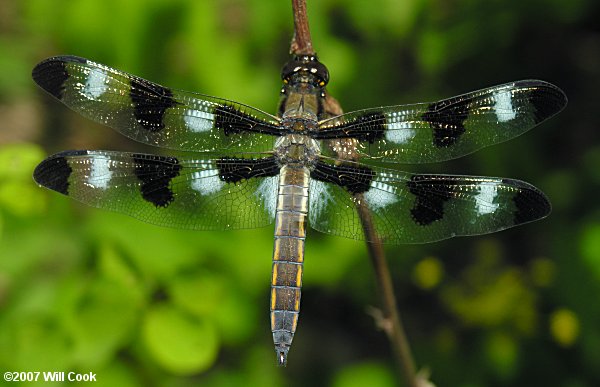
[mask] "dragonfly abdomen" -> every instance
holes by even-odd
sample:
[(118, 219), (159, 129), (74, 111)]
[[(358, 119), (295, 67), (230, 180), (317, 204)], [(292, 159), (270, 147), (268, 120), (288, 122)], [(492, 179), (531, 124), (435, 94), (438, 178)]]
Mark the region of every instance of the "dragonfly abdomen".
[(295, 167), (285, 166), (281, 168), (278, 194), (275, 227), (275, 237), (273, 258), (271, 292), (271, 325), (275, 347), (280, 365), (285, 365), (288, 350), (291, 345), (297, 325), (299, 315), (306, 229), (306, 220), (308, 209), (308, 193), (309, 171), (307, 167)]

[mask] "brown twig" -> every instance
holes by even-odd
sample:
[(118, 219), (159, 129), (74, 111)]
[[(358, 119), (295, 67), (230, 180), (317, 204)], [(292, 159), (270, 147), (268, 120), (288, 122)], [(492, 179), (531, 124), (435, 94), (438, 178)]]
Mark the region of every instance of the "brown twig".
[[(370, 258), (374, 268), (378, 290), (382, 303), (382, 312), (379, 317), (375, 319), (378, 326), (386, 333), (394, 352), (398, 364), (406, 383), (410, 387), (417, 387), (427, 385), (420, 380), (427, 375), (417, 375), (411, 350), (400, 317), (393, 288), (392, 280), (381, 241), (378, 236), (373, 222), (372, 215), (366, 204), (363, 194), (355, 194), (354, 200), (362, 227)], [(338, 101), (327, 93), (324, 107), (325, 111), (332, 116), (341, 115), (343, 111)], [(348, 146), (354, 139), (345, 139)], [(358, 155), (346, 151), (345, 155)]]
[(299, 55), (314, 55), (314, 51), (312, 43), (306, 10), (306, 4), (305, 0), (292, 0), (292, 6), (294, 18), (294, 36), (291, 43), (290, 50), (291, 53)]
[(381, 318), (375, 319), (382, 330), (386, 333), (393, 349), (400, 369), (407, 385), (411, 387), (418, 387), (420, 384), (417, 377), (414, 363), (407, 337), (400, 319), (399, 311), (398, 311), (390, 273), (385, 256), (382, 243), (378, 237), (374, 225), (371, 212), (365, 204), (364, 196), (361, 193), (354, 196), (357, 209), (365, 237), (369, 253), (375, 272), (379, 293), (382, 300), (382, 304), (383, 312)]

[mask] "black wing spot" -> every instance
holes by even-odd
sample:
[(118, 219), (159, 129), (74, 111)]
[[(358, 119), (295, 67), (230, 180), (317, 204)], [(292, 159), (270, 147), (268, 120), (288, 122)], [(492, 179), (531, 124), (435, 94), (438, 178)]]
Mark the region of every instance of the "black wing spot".
[(87, 151), (65, 151), (49, 157), (40, 163), (34, 170), (33, 177), (36, 183), (65, 195), (69, 195), (69, 179), (73, 171), (66, 157), (87, 154)]
[(224, 157), (216, 160), (216, 165), (219, 172), (219, 179), (228, 183), (234, 183), (256, 177), (266, 177), (278, 175), (280, 169), (274, 157), (270, 157), (258, 159), (251, 159), (228, 157)]
[[(514, 215), (514, 224), (516, 225), (533, 221), (547, 216), (551, 211), (551, 204), (545, 195), (540, 191), (531, 186), (527, 185), (528, 186), (519, 187), (519, 190), (512, 199), (516, 208)], [(504, 179), (503, 182), (512, 185), (523, 185), (524, 183), (509, 179)]]
[(65, 82), (70, 77), (66, 66), (66, 62), (58, 58), (51, 58), (46, 60), (45, 60), (36, 65), (32, 71), (32, 76), (35, 82), (46, 91), (61, 101), (65, 90)]
[(357, 194), (369, 191), (371, 182), (375, 176), (375, 172), (371, 169), (364, 166), (332, 165), (319, 161), (311, 172), (311, 177), (317, 180), (335, 184), (342, 187), (352, 194)]
[(172, 179), (178, 176), (182, 168), (177, 158), (173, 157), (139, 154), (133, 154), (132, 157), (135, 165), (134, 172), (136, 176), (141, 182), (140, 190), (143, 198), (157, 207), (167, 207), (175, 198), (170, 186)]
[(238, 134), (246, 132), (260, 133), (277, 136), (282, 135), (280, 127), (276, 125), (272, 125), (258, 120), (253, 116), (248, 114), (233, 106), (227, 105), (216, 106), (213, 113), (215, 117), (214, 122), (216, 128), (222, 130), (226, 136)]
[[(447, 101), (442, 101), (430, 104), (427, 111), (423, 114), (422, 119), (429, 124), (433, 131), (433, 144), (437, 147), (442, 148), (446, 148), (454, 145), (465, 132), (464, 122), (468, 117), (467, 109), (459, 112), (453, 111)], [(463, 100), (460, 105), (468, 104), (469, 100)]]
[(538, 124), (562, 110), (567, 105), (567, 99), (565, 94), (558, 88), (545, 87), (543, 88), (539, 88), (530, 92), (529, 101), (534, 108), (534, 115), (535, 123)]
[(216, 129), (222, 129), (225, 135), (227, 136), (240, 133), (244, 131), (251, 131), (255, 121), (251, 117), (229, 105), (223, 105), (215, 108), (214, 113), (215, 118), (214, 120)]
[(372, 144), (376, 141), (384, 138), (386, 118), (382, 112), (374, 112), (363, 114), (347, 122), (336, 127), (335, 134), (332, 135), (329, 131), (325, 131), (321, 137), (318, 131), (314, 134), (314, 138), (354, 138), (360, 141), (365, 141)]
[(455, 195), (454, 185), (452, 181), (442, 176), (428, 175), (413, 175), (407, 185), (409, 190), (416, 198), (414, 206), (411, 210), (411, 214), (414, 221), (421, 226), (426, 226), (436, 221), (443, 219), (444, 215), (444, 203), (450, 199)]
[(352, 122), (353, 132), (357, 132), (361, 135), (355, 138), (360, 141), (368, 141), (369, 143), (373, 143), (377, 140), (382, 139), (384, 135), (386, 119), (383, 113), (379, 112), (374, 113), (370, 113), (359, 116)]
[(160, 132), (165, 126), (163, 119), (167, 109), (175, 106), (179, 103), (174, 100), (172, 91), (170, 89), (137, 77), (132, 77), (130, 81), (131, 90), (130, 91), (130, 97), (132, 101), (134, 109), (134, 115), (138, 123), (145, 129), (151, 132)]

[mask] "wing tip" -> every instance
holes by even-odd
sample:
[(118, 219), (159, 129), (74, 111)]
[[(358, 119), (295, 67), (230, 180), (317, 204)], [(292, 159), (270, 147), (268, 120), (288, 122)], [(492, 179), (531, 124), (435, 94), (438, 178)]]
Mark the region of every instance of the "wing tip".
[(561, 112), (565, 108), (568, 103), (568, 99), (565, 92), (557, 86), (549, 82), (535, 79), (516, 81), (515, 86), (526, 88), (535, 88), (535, 90), (531, 92), (531, 96), (529, 99), (535, 108), (535, 122), (538, 124)]
[(64, 91), (64, 82), (69, 78), (69, 73), (66, 67), (68, 63), (88, 63), (87, 59), (70, 55), (66, 55), (64, 56), (57, 56), (48, 58), (38, 63), (32, 70), (32, 78), (38, 85), (51, 95), (60, 100), (62, 99)]
[(33, 180), (39, 185), (50, 189), (65, 195), (69, 195), (69, 178), (72, 172), (72, 169), (68, 162), (67, 157), (87, 154), (87, 151), (83, 150), (77, 150), (73, 151), (64, 151), (50, 156), (37, 165), (33, 173)]
[(551, 203), (547, 196), (540, 190), (531, 184), (519, 180), (511, 179), (503, 179), (503, 182), (517, 188), (517, 191), (512, 199), (515, 206), (514, 219), (514, 225), (518, 225), (531, 222), (545, 218), (551, 213), (552, 209)]

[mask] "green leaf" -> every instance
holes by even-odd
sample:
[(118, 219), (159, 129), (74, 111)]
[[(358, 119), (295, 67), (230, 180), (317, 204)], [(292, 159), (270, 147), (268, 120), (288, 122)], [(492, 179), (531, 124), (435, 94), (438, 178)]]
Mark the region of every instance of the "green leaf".
[(71, 367), (71, 361), (72, 347), (68, 335), (53, 317), (41, 314), (22, 314), (19, 319), (12, 320), (0, 333), (0, 348), (4, 349), (2, 357), (3, 369), (22, 370), (59, 370)]
[(98, 376), (97, 378), (99, 386), (108, 386), (131, 387), (137, 387), (145, 384), (140, 380), (139, 376), (133, 369), (134, 367), (128, 362), (119, 361), (118, 357), (115, 361), (104, 368), (98, 369), (94, 369)]
[(0, 148), (0, 207), (5, 207), (14, 214), (20, 216), (27, 216), (33, 214), (40, 213), (44, 207), (43, 191), (36, 186), (31, 176), (35, 167), (44, 156), (42, 151), (39, 146), (28, 144), (12, 144)]
[(140, 301), (135, 291), (114, 281), (99, 278), (93, 282), (91, 287), (78, 302), (77, 306), (70, 321), (76, 346), (76, 353), (78, 361), (81, 365), (89, 367), (97, 367), (108, 362), (123, 345), (128, 341), (135, 326), (140, 308)]
[(193, 317), (169, 305), (157, 305), (148, 311), (143, 324), (142, 333), (144, 342), (150, 354), (158, 364), (166, 370), (175, 374), (188, 375), (205, 371), (215, 362), (219, 346), (219, 341), (216, 329), (210, 321)]
[(584, 227), (580, 242), (580, 249), (583, 259), (592, 270), (598, 280), (600, 277), (600, 223), (592, 223)]
[(396, 382), (393, 373), (386, 367), (381, 364), (370, 362), (365, 362), (344, 369), (336, 375), (332, 384), (335, 387), (361, 387), (365, 386), (374, 387), (382, 387), (395, 386)]
[(511, 379), (517, 371), (519, 356), (519, 348), (515, 338), (510, 335), (500, 332), (494, 332), (486, 337), (484, 348), (487, 359), (489, 362), (491, 367), (500, 378), (510, 381)]

